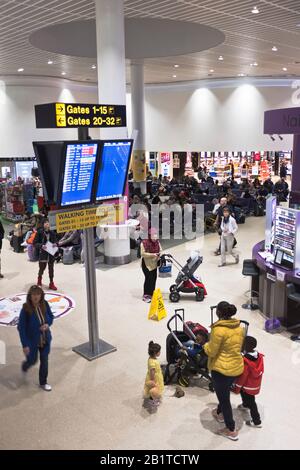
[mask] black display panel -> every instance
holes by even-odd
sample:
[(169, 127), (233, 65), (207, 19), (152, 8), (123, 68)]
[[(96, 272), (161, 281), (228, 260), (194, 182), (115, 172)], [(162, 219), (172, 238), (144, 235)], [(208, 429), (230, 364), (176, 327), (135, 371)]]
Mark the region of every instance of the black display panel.
[(95, 176), (97, 158), (100, 144), (97, 142), (90, 141), (85, 143), (79, 142), (66, 143), (65, 147), (62, 174), (61, 196), (59, 202), (61, 207), (65, 208), (73, 206), (89, 204), (92, 203), (93, 187)]
[(276, 252), (274, 263), (283, 267), (287, 269), (293, 269), (294, 263), (294, 257), (280, 249), (277, 249)]
[(63, 157), (63, 151), (65, 145), (63, 141), (56, 141), (52, 142), (33, 142), (33, 146), (36, 157), (45, 199), (48, 204), (57, 204), (59, 197), (59, 190), (60, 174)]
[(124, 196), (126, 183), (132, 150), (133, 140), (119, 140), (117, 141), (104, 141), (102, 144), (99, 170), (96, 185), (96, 190), (95, 194), (96, 202), (118, 198)]

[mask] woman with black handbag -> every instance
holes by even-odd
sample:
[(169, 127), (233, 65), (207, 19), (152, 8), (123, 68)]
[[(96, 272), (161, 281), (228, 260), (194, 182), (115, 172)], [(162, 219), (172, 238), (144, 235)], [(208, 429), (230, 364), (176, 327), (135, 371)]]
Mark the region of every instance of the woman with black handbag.
[(32, 286), (28, 292), (26, 301), (20, 313), (18, 327), (21, 342), (26, 360), (22, 364), (22, 370), (25, 374), (37, 361), (39, 352), (40, 357), (39, 380), (40, 387), (45, 391), (51, 391), (51, 386), (47, 383), (48, 373), (48, 359), (52, 337), (50, 329), (54, 319), (52, 312), (49, 305), (45, 300), (43, 290), (38, 286)]
[(152, 228), (149, 231), (148, 239), (142, 241), (141, 246), (142, 269), (145, 277), (143, 301), (149, 303), (150, 303), (156, 286), (157, 274), (161, 252), (162, 251), (160, 243), (158, 239), (158, 235), (156, 229)]

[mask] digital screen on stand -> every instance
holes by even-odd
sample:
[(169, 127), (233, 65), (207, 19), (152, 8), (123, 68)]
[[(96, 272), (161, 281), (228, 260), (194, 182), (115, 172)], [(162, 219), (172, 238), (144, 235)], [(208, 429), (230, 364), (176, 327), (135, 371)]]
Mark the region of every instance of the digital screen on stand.
[(92, 196), (93, 184), (96, 166), (96, 162), (98, 150), (98, 143), (74, 143), (66, 145), (66, 154), (63, 184), (61, 199), (61, 206), (64, 207), (89, 203), (91, 202)]
[(131, 154), (132, 146), (132, 140), (127, 141), (110, 141), (104, 142), (101, 157), (101, 164), (96, 195), (96, 201), (100, 201), (119, 198), (124, 195), (125, 186)]

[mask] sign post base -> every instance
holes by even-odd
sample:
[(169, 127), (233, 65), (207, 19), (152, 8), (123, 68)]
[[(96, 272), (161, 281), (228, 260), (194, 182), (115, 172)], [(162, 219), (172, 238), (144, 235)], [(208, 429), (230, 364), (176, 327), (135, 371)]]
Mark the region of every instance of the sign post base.
[(86, 359), (90, 361), (94, 360), (100, 357), (104, 356), (113, 352), (117, 351), (117, 348), (104, 341), (100, 339), (99, 339), (97, 344), (95, 345), (96, 347), (92, 349), (90, 343), (88, 342), (72, 348), (72, 350)]

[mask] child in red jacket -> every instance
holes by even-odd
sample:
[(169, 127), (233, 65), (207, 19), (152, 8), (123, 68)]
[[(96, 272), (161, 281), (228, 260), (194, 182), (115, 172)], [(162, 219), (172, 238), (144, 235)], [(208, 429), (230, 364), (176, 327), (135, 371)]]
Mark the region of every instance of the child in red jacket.
[(259, 394), (261, 386), (262, 378), (264, 371), (264, 356), (256, 351), (257, 341), (254, 337), (248, 336), (245, 338), (244, 351), (244, 373), (235, 381), (233, 392), (241, 394), (242, 404), (237, 408), (250, 410), (251, 420), (247, 420), (246, 424), (254, 427), (261, 428), (262, 426), (260, 415), (258, 411), (257, 405), (254, 397)]

